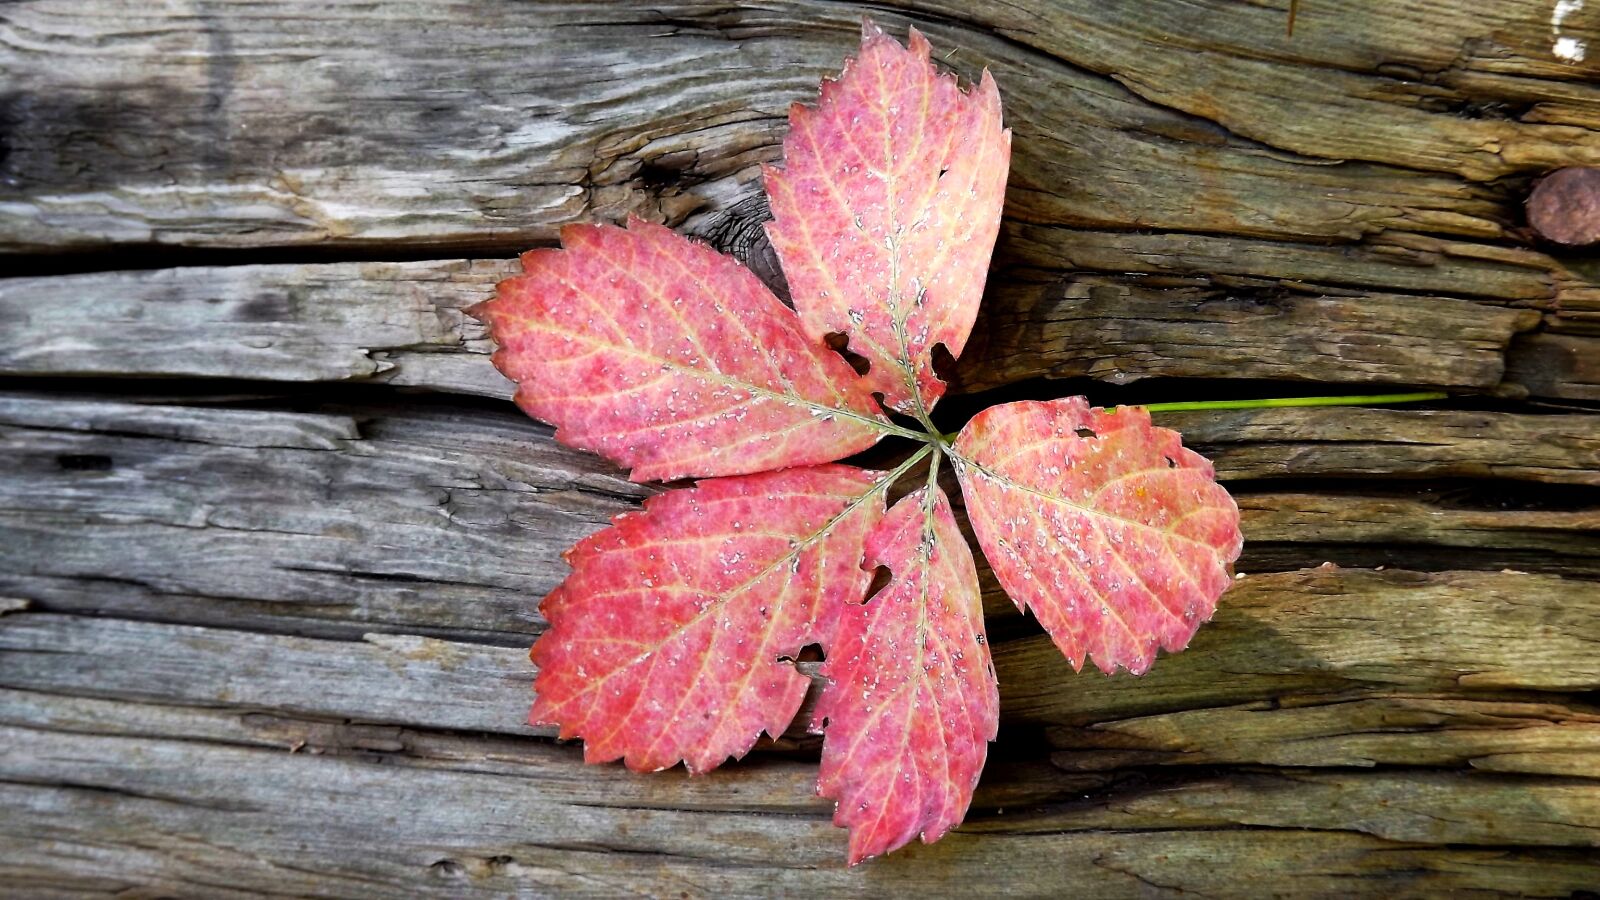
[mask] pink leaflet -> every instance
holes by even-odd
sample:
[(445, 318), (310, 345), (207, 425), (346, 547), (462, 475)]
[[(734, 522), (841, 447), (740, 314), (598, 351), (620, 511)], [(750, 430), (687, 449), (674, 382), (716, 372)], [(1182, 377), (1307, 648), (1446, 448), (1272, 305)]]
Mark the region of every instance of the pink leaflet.
[(557, 439), (633, 467), (633, 481), (731, 475), (832, 461), (867, 448), (882, 435), (880, 413), (847, 362), (805, 337), (795, 316), (756, 277), (733, 260), (665, 228), (634, 219), (627, 227), (576, 225), (562, 229), (563, 250), (534, 250), (522, 256), (525, 274), (500, 283), (496, 298), (471, 311), (489, 324), (496, 344), (495, 365), (519, 385), (516, 401), (530, 415), (558, 425)]
[(1147, 671), (1159, 646), (1172, 652), (1184, 649), (1200, 624), (1211, 617), (1242, 546), (1238, 510), (1206, 459), (1183, 447), (1177, 432), (1154, 427), (1143, 408), (1091, 409), (1082, 396), (1047, 402), (1017, 402), (989, 408), (972, 419), (959, 435), (952, 452), (972, 525), (1000, 583), (1021, 609), (1031, 609), (1075, 668), (1081, 668), (1086, 653), (1108, 674), (1121, 665), (1136, 675)]
[(845, 606), (822, 673), (830, 680), (817, 707), (816, 722), (826, 722), (818, 793), (837, 800), (834, 824), (850, 828), (849, 863), (894, 850), (920, 835), (929, 844), (963, 820), (998, 724), (998, 692), (986, 640), (973, 557), (941, 490), (926, 487), (900, 500), (867, 537), (867, 566), (889, 566), (893, 580), (865, 604)]
[(567, 555), (574, 571), (541, 605), (550, 626), (530, 654), (539, 668), (531, 722), (559, 724), (561, 738), (584, 737), (587, 762), (606, 762), (622, 757), (634, 771), (659, 770), (684, 760), (691, 772), (702, 773), (748, 751), (763, 731), (776, 736), (792, 721), (810, 681), (785, 660), (806, 645), (831, 635), (839, 608), (860, 603), (870, 578), (859, 566), (861, 542), (883, 513), (883, 475), (837, 464), (705, 481), (650, 498), (641, 512), (618, 515), (611, 527), (578, 543)]
[(1002, 129), (999, 93), (987, 70), (971, 93), (961, 92), (952, 76), (936, 74), (925, 37), (911, 28), (908, 49), (865, 21), (860, 56), (847, 62), (838, 81), (824, 81), (817, 108), (794, 104), (784, 145), (784, 169), (767, 168), (766, 183), (774, 219), (767, 227), (808, 334), (818, 342), (831, 332), (848, 335), (850, 349), (871, 362), (864, 381), (892, 407), (907, 412), (933, 405), (946, 387), (933, 371), (931, 349), (942, 342), (953, 356), (960, 356), (975, 319), (999, 225), (1010, 155), (1010, 131)]

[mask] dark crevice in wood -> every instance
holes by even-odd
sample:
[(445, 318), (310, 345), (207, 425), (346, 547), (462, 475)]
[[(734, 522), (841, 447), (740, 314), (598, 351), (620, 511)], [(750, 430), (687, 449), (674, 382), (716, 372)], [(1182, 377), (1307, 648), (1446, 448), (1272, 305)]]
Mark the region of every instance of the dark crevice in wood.
[[(317, 640), (361, 644), (367, 635), (416, 636), (502, 649), (526, 649), (542, 631), (515, 632), (431, 625), (417, 622), (384, 622), (371, 619), (314, 618), (309, 615), (295, 616), (294, 611), (313, 606), (300, 600), (271, 615), (246, 621), (237, 613), (227, 614), (228, 603), (260, 605), (260, 598), (156, 591), (158, 596), (170, 602), (185, 600), (214, 601), (221, 611), (214, 617), (198, 617), (190, 610), (99, 608), (89, 605), (63, 605), (47, 600), (32, 600), (28, 611), (95, 619), (218, 629), (256, 635), (297, 637)], [(71, 581), (82, 582), (86, 591), (98, 583), (115, 583), (120, 579), (104, 576), (74, 576)], [(124, 578), (125, 583), (154, 590), (148, 584)], [(329, 603), (320, 608), (338, 608), (349, 604)]]
[(1353, 482), (1314, 478), (1284, 478), (1280, 479), (1236, 479), (1228, 482), (1228, 491), (1236, 497), (1265, 494), (1318, 493), (1334, 498), (1346, 497), (1353, 500), (1367, 498), (1425, 499), (1437, 507), (1455, 510), (1543, 511), (1600, 511), (1600, 487), (1589, 485), (1561, 485), (1524, 482), (1507, 483), (1477, 478), (1388, 479)]
[[(1504, 550), (1489, 548), (1451, 548), (1420, 541), (1413, 543), (1310, 543), (1258, 540), (1249, 542), (1235, 567), (1241, 572), (1284, 571), (1330, 564), (1346, 568), (1404, 569), (1430, 572), (1511, 570), (1538, 573), (1554, 573), (1570, 579), (1600, 581), (1600, 566), (1593, 555), (1568, 555), (1536, 550)], [(1595, 550), (1600, 553), (1600, 539), (1596, 539)]]
[[(936, 424), (946, 432), (957, 430), (979, 411), (998, 404), (1023, 400), (1051, 400), (1072, 396), (1086, 396), (1092, 405), (1105, 407), (1170, 402), (1247, 400), (1264, 398), (1386, 394), (1430, 390), (1427, 386), (1399, 384), (1351, 385), (1319, 385), (1300, 382), (1285, 382), (1152, 377), (1140, 379), (1124, 386), (1088, 378), (1060, 379), (1035, 378), (976, 393), (951, 392), (932, 413)], [(1462, 392), (1441, 400), (1390, 405), (1383, 408), (1402, 410), (1450, 409), (1489, 412), (1542, 413), (1556, 415), (1573, 410), (1543, 408), (1525, 401)], [(1573, 403), (1573, 408), (1588, 408), (1583, 404)], [(1593, 408), (1600, 411), (1599, 402)]]
[(342, 244), (324, 247), (298, 246), (235, 248), (153, 244), (119, 244), (98, 248), (70, 248), (57, 253), (31, 253), (7, 255), (0, 249), (4, 272), (0, 278), (49, 277), (120, 271), (148, 271), (180, 268), (378, 262), (428, 262), (452, 259), (507, 259), (550, 242), (512, 237), (492, 243), (472, 242), (458, 244), (387, 242), (369, 244)]
[(143, 792), (92, 784), (67, 781), (32, 781), (9, 777), (0, 777), (0, 784), (33, 787), (58, 788), (139, 800), (154, 801), (225, 813), (236, 813), (257, 811), (254, 807), (243, 804), (218, 804), (198, 803), (180, 796)]

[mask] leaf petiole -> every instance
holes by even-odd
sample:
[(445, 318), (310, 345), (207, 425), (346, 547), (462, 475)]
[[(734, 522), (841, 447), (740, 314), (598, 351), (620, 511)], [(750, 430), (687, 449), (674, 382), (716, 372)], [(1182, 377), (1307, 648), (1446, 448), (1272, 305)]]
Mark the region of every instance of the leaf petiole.
[(906, 438), (927, 444), (931, 442), (929, 435), (923, 432), (901, 426), (885, 420), (870, 419), (873, 425), (886, 433)]
[(1446, 399), (1449, 395), (1441, 391), (1387, 394), (1256, 399), (1252, 400), (1188, 401), (1136, 405), (1152, 413), (1186, 411), (1277, 408), (1354, 406), (1419, 402)]
[[(917, 450), (910, 456), (886, 474), (881, 483), (882, 488), (890, 487), (902, 477), (925, 457), (933, 451), (933, 444), (925, 442), (922, 447)], [(925, 436), (918, 436), (925, 440)]]

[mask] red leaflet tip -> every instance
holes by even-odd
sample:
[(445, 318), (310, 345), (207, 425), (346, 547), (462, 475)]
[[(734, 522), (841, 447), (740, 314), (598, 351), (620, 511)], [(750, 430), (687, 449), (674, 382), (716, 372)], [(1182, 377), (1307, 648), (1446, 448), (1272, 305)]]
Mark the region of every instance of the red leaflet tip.
[(925, 37), (915, 26), (910, 26), (907, 46), (911, 53), (925, 61), (929, 60), (931, 56), (931, 46)]
[[(573, 244), (583, 241), (587, 237), (599, 231), (602, 226), (590, 223), (568, 223), (559, 228), (559, 239), (564, 248), (570, 249)], [(536, 249), (522, 254), (525, 271), (530, 258), (542, 252)], [(545, 253), (553, 253), (556, 251), (545, 249)]]

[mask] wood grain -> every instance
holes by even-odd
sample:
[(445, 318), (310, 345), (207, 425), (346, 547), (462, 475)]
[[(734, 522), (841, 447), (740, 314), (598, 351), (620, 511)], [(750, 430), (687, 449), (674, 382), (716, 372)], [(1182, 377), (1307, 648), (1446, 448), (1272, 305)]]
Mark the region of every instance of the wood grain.
[[(9, 748), (5, 869), (16, 878), (83, 889), (124, 878), (186, 892), (209, 888), (206, 871), (220, 865), (247, 892), (284, 877), (334, 893), (357, 892), (368, 879), (446, 893), (562, 885), (653, 885), (673, 872), (740, 895), (846, 877), (826, 862), (840, 839), (811, 790), (811, 766), (764, 757), (704, 779), (579, 768), (574, 749), (515, 740), (509, 714), (526, 700), (526, 674), (488, 649), (395, 634), (346, 642), (23, 612), (0, 618), (0, 707)], [(1198, 643), (1147, 681), (1072, 674), (1059, 656), (1040, 666), (1031, 640), (995, 653), (1013, 715), (1074, 720), (1051, 734), (1064, 747), (1088, 734), (1113, 752), (1060, 751), (1051, 768), (1015, 763), (984, 783), (969, 823), (945, 846), (903, 854), (874, 869), (869, 885), (940, 884), (943, 867), (1018, 853), (999, 890), (1033, 892), (1066, 860), (1119, 897), (1162, 869), (1148, 853), (1227, 864), (1288, 892), (1335, 893), (1360, 873), (1416, 886), (1530, 892), (1570, 891), (1596, 873), (1593, 855), (1565, 851), (1600, 844), (1600, 789), (1569, 777), (1599, 778), (1592, 713), (1577, 699), (1530, 704), (1495, 700), (1506, 689), (1589, 692), (1600, 680), (1591, 643), (1575, 638), (1546, 641), (1522, 620), (1545, 621), (1556, 633), (1593, 635), (1594, 595), (1538, 576), (1315, 572), (1246, 579)], [(1215, 741), (1238, 735), (1238, 717), (1254, 713), (1272, 742), (1226, 741), (1230, 753), (1205, 759), (1290, 765), (1279, 772), (1126, 777), (1126, 767), (1168, 761), (1184, 738), (1180, 715), (1127, 717), (1152, 705), (1192, 710)], [(1277, 695), (1290, 683), (1338, 697), (1339, 713), (1307, 719), (1305, 702), (1249, 709), (1236, 702), (1260, 689)], [(1442, 768), (1361, 773), (1344, 767), (1398, 755)], [(1453, 688), (1485, 695), (1476, 705), (1409, 698), (1396, 692)], [(349, 838), (386, 821), (384, 848), (347, 852)], [(1172, 664), (1198, 660), (1201, 668), (1253, 672), (1240, 687)], [(1443, 641), (1422, 622), (1485, 622)], [(1190, 870), (1169, 870), (1197, 890), (1221, 889)], [(641, 855), (669, 868), (652, 876), (627, 864)], [(140, 825), (154, 839), (127, 844), (112, 837)], [(1128, 857), (1106, 873), (1088, 861), (1110, 852)], [(1530, 677), (1520, 667), (1531, 650), (1550, 674)], [(1360, 650), (1347, 638), (1356, 617), (1367, 624)], [(1039, 707), (1028, 696), (1075, 697), (1065, 705)], [(1459, 768), (1481, 759), (1496, 774), (1468, 775)], [(1332, 868), (1305, 868), (1305, 853), (1323, 855)], [(299, 827), (275, 841), (286, 815)], [(1404, 611), (1386, 620), (1369, 614), (1382, 607)], [(1276, 627), (1276, 639), (1265, 654), (1261, 635)], [(1229, 835), (1257, 842), (1248, 854)], [(1391, 728), (1373, 734), (1374, 714)]]
[[(0, 438), (14, 463), (0, 475), (0, 594), (30, 599), (47, 608), (349, 638), (374, 628), (514, 644), (542, 628), (534, 603), (566, 576), (559, 552), (652, 492), (593, 456), (556, 445), (549, 430), (512, 411), (407, 405), (312, 413), (269, 408), (218, 408), (34, 395), (0, 395)], [(1188, 438), (1213, 457), (1223, 480), (1262, 479), (1356, 472), (1395, 479), (1462, 474), (1578, 486), (1594, 484), (1600, 417), (1572, 415), (1538, 417), (1414, 411), (1288, 409), (1250, 413), (1174, 414)], [(1404, 541), (1415, 549), (1398, 558), (1444, 568), (1516, 566), (1560, 574), (1596, 574), (1598, 497), (1556, 510), (1502, 510), (1482, 501), (1455, 507), (1419, 500), (1270, 492), (1240, 496), (1248, 544), (1241, 571), (1292, 568), (1330, 561), (1377, 564), (1368, 551)], [(993, 616), (1016, 615), (984, 568), (987, 607)]]
[[(1296, 40), (1284, 41), (1274, 8), (1175, 4), (1146, 19), (1082, 2), (1053, 7), (1039, 16), (923, 2), (910, 12), (968, 76), (986, 64), (1004, 87), (1017, 150), (999, 261), (1008, 273), (989, 301), (993, 350), (971, 354), (964, 373), (976, 387), (1035, 377), (1088, 374), (1117, 380), (1159, 375), (1379, 382), (1495, 389), (1507, 335), (1534, 320), (1491, 313), (1435, 361), (1422, 339), (1455, 333), (1463, 297), (1579, 316), (1600, 290), (1583, 270), (1518, 243), (1519, 200), (1505, 180), (1600, 159), (1600, 100), (1551, 57), (1547, 11), (1536, 0), (1515, 0), (1485, 19), (1450, 7), (1368, 28), (1358, 3), (1325, 2)], [(456, 247), (509, 253), (553, 240), (560, 224), (642, 215), (697, 234), (770, 270), (758, 165), (776, 160), (784, 113), (852, 48), (855, 10), (798, 1), (739, 11), (694, 1), (647, 8), (546, 6), (506, 20), (478, 2), (428, 12), (406, 3), (334, 4), (307, 14), (295, 4), (210, 0), (194, 15), (179, 9), (38, 1), (14, 5), (0, 25), (0, 64), (16, 75), (3, 101), (9, 150), (0, 187), (0, 252), (82, 252), (138, 246), (388, 248), (444, 255)], [(450, 313), (417, 322), (362, 319), (362, 310), (313, 310), (293, 325), (340, 323), (314, 360), (304, 330), (271, 335), (257, 306), (274, 304), (271, 281), (253, 293), (221, 275), (188, 290), (228, 299), (196, 320), (216, 326), (179, 342), (218, 340), (238, 348), (205, 361), (150, 361), (152, 372), (238, 366), (246, 377), (372, 377), (493, 394), (505, 386), (452, 356), (410, 352), (477, 341)], [(1146, 324), (1116, 326), (1082, 303), (1079, 270), (1180, 274), (1189, 290), (1128, 288)], [(1122, 350), (1098, 359), (1070, 351), (1020, 352), (1044, 335)], [(50, 356), (70, 339), (51, 333), (28, 358), (38, 368), (83, 369)], [(1592, 394), (1568, 381), (1532, 376), (1535, 391), (1564, 399)], [(122, 373), (142, 339), (89, 367)], [(471, 85), (454, 85), (441, 65), (470, 56)], [(1182, 61), (1203, 48), (1215, 57), (1199, 81)], [(1570, 36), (1598, 33), (1585, 13), (1566, 21)], [(524, 67), (527, 58), (582, 60), (582, 64)], [(1198, 324), (1206, 338), (1181, 347), (1181, 329)], [(1393, 292), (1424, 294), (1437, 302), (1409, 305)], [(1153, 39), (1162, 27), (1182, 27), (1185, 39)], [(1536, 362), (1561, 350), (1531, 343)], [(597, 80), (595, 73), (627, 67), (627, 76)], [(1285, 345), (1317, 350), (1296, 362)], [(276, 278), (317, 283), (316, 272)], [(1210, 309), (1194, 321), (1197, 293)]]
[[(0, 350), (0, 374), (33, 376), (202, 377), (294, 382), (374, 382), (502, 398), (510, 397), (513, 386), (485, 362), (492, 348), (484, 327), (462, 310), (491, 296), (495, 282), (520, 270), (513, 260), (448, 260), (411, 263), (348, 263), (207, 267), (0, 280), (0, 317), (14, 324), (16, 339)], [(1586, 337), (1542, 335), (1517, 344), (1517, 365), (1507, 385), (1506, 360), (1514, 338), (1540, 324), (1540, 314), (1461, 299), (1364, 292), (1321, 296), (1242, 285), (1230, 289), (1209, 285), (1151, 287), (1125, 277), (1083, 276), (1046, 291), (1026, 283), (999, 288), (960, 381), (966, 391), (996, 388), (1034, 378), (1094, 377), (1122, 384), (1146, 377), (1242, 378), (1357, 384), (1394, 384), (1565, 397), (1586, 397), (1576, 377), (1549, 374), (1571, 369)]]
[(1600, 484), (1600, 418), (1590, 415), (1542, 415), (1446, 410), (1429, 411), (1398, 409), (1293, 408), (1192, 413), (1180, 412), (1157, 414), (1158, 424), (1181, 431), (1187, 443), (1214, 460), (1219, 471), (1239, 479), (1321, 476), (1378, 476), (1500, 478), (1588, 485)]
[[(1310, 777), (1273, 784), (1264, 804), (1241, 810), (1241, 789), (1266, 785), (1192, 784), (1152, 792), (1136, 787), (1088, 802), (1017, 783), (996, 786), (1007, 800), (1033, 800), (1034, 807), (974, 814), (971, 825), (934, 848), (915, 847), (858, 872), (835, 866), (840, 836), (809, 789), (809, 766), (773, 762), (705, 781), (670, 774), (644, 777), (604, 768), (572, 778), (573, 754), (521, 744), (509, 752), (496, 742), (461, 740), (440, 754), (426, 737), (412, 753), (305, 754), (201, 740), (147, 737), (166, 728), (186, 736), (185, 718), (123, 704), (114, 708), (140, 737), (8, 728), (4, 736), (22, 763), (0, 791), (8, 805), (0, 867), (18, 888), (105, 892), (139, 886), (172, 893), (243, 897), (264, 891), (341, 894), (406, 891), (455, 897), (527, 892), (604, 896), (623, 893), (755, 896), (819, 888), (890, 897), (907, 886), (938, 892), (972, 865), (994, 865), (984, 888), (998, 895), (1037, 895), (1069, 881), (1107, 897), (1145, 897), (1183, 883), (1202, 893), (1225, 893), (1243, 877), (1270, 892), (1339, 897), (1382, 879), (1407, 892), (1474, 891), (1561, 897), (1593, 880), (1592, 827), (1540, 825), (1542, 815), (1593, 821), (1570, 786), (1521, 780), (1487, 791), (1435, 779), (1348, 784)], [(1560, 846), (1512, 847), (1493, 828), (1475, 827), (1490, 800), (1499, 800), (1503, 828), (1520, 826)], [(1401, 802), (1375, 818), (1360, 800), (1386, 791)], [(1295, 827), (1312, 809), (1329, 826), (1310, 831)], [(350, 836), (376, 833), (384, 840), (352, 843)], [(1417, 843), (1443, 836), (1448, 846)]]
[(1072, 690), (1062, 690), (1059, 653), (1043, 636), (997, 644), (994, 655), (997, 671), (1017, 673), (1001, 684), (1002, 708), (1015, 720), (1084, 726), (1109, 716), (1117, 718), (1246, 703), (1299, 694), (1493, 697), (1500, 694), (1585, 694), (1599, 678), (1600, 594), (1590, 582), (1519, 573), (1367, 571), (1320, 567), (1314, 570), (1246, 576), (1223, 596), (1215, 619), (1197, 634), (1189, 650), (1162, 660), (1140, 680), (1097, 677), (1075, 679)]
[[(230, 0), (20, 0), (0, 5), (0, 722), (0, 878), (18, 896), (699, 896), (989, 894), (1000, 896), (1587, 896), (1600, 882), (1600, 368), (1600, 271), (1588, 257), (1536, 242), (1521, 207), (1532, 183), (1553, 167), (1600, 164), (1600, 9), (1569, 10), (1558, 26), (1588, 59), (1557, 56), (1550, 0), (1400, 4), (1377, 13), (1357, 0), (1301, 1), (1291, 37), (1285, 3), (1176, 0), (983, 4), (946, 0), (609, 3)], [(1004, 96), (1015, 156), (994, 272), (946, 414), (1108, 382), (1106, 397), (1222, 396), (1313, 395), (1428, 387), (1453, 396), (1429, 407), (1161, 414), (1214, 462), (1240, 504), (1247, 541), (1238, 579), (1192, 647), (1137, 679), (1075, 673), (982, 570), (1004, 722), (966, 825), (943, 840), (847, 871), (828, 805), (814, 795), (816, 741), (794, 729), (706, 779), (580, 765), (581, 751), (526, 723), (537, 600), (565, 575), (560, 551), (656, 490), (565, 447), (511, 408), (482, 327), (462, 312), (567, 223), (645, 216), (732, 253), (785, 292), (763, 225), (760, 165), (777, 161), (786, 111), (853, 49), (863, 12), (898, 35), (914, 22), (961, 76), (992, 70)]]
[[(8, 238), (17, 247), (84, 248), (116, 242), (230, 246), (406, 243), (518, 246), (575, 219), (635, 212), (676, 221), (727, 205), (754, 183), (757, 163), (772, 160), (787, 103), (808, 97), (854, 44), (859, 10), (809, 1), (738, 10), (703, 2), (581, 8), (547, 2), (505, 18), (480, 1), (435, 8), (404, 3), (302, 5), (214, 0), (196, 9), (57, 2), (23, 3), (7, 13), (0, 60), (13, 75), (7, 113), (13, 122), (10, 201), (18, 212)], [(1387, 227), (1487, 237), (1500, 234), (1495, 192), (1472, 184), (1519, 171), (1597, 159), (1592, 131), (1570, 124), (1458, 115), (1463, 106), (1544, 102), (1543, 116), (1589, 114), (1596, 101), (1550, 59), (1548, 10), (1533, 0), (1517, 0), (1488, 20), (1458, 10), (1386, 20), (1386, 29), (1364, 28), (1360, 4), (1326, 2), (1295, 43), (1284, 42), (1279, 10), (1208, 4), (1138, 19), (1085, 2), (1036, 13), (921, 2), (913, 14), (959, 69), (993, 68), (1017, 131), (1013, 215), (1020, 218), (1263, 235), (1352, 239)], [(1196, 80), (1187, 50), (1209, 40), (1214, 58)], [(1486, 61), (1461, 48), (1483, 47), (1499, 73), (1472, 72)], [(470, 56), (474, 77), (456, 82), (451, 68)], [(570, 64), (527, 67), (527, 59), (562, 59)], [(1190, 38), (1152, 37), (1169, 26)]]
[(528, 634), (537, 627), (532, 607), (567, 571), (558, 554), (648, 493), (599, 459), (554, 445), (548, 430), (511, 411), (483, 415), (447, 407), (383, 417), (238, 410), (12, 397), (0, 401), (0, 435), (14, 464), (4, 472), (0, 592), (74, 610), (344, 635), (386, 626), (438, 635)]

